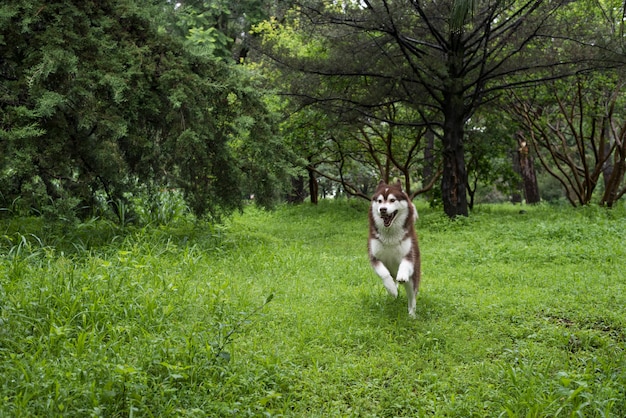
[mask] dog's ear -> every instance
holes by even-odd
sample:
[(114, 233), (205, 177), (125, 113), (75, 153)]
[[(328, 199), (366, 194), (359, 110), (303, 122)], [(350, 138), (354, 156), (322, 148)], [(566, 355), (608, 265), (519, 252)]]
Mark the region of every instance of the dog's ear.
[(378, 184), (378, 186), (384, 185), (386, 184), (384, 180), (381, 179)]
[(402, 183), (399, 179), (398, 179), (396, 183), (396, 186), (402, 190), (403, 190)]

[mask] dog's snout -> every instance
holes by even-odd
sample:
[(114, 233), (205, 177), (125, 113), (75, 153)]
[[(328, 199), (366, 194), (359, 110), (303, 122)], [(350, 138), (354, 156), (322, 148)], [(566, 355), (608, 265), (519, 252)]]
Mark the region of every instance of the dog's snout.
[(387, 212), (387, 208), (383, 207), (382, 206), (379, 210), (381, 214), (386, 214)]

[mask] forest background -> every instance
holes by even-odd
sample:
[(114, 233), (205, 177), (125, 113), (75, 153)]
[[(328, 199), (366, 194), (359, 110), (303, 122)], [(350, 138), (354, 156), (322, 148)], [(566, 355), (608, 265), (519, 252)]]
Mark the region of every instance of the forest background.
[(616, 1), (451, 1), (443, 3), (411, 1), (182, 1), (32, 2), (5, 1), (0, 8), (0, 184), (2, 207), (11, 214), (27, 213), (83, 220), (96, 216), (115, 216), (120, 223), (138, 219), (138, 211), (157, 209), (164, 194), (179, 194), (194, 213), (218, 220), (251, 198), (265, 208), (285, 200), (295, 202), (345, 194), (368, 198), (378, 180), (401, 180), (412, 198), (420, 194), (451, 217), (466, 215), (478, 198), (482, 201), (565, 200), (576, 206), (594, 202), (611, 207), (624, 193), (626, 119), (624, 113), (624, 5)]
[[(624, 248), (626, 147), (624, 4), (617, 1), (341, 0), (68, 1), (9, 0), (0, 2), (0, 416), (528, 416), (626, 417)], [(418, 208), (423, 280), (415, 321), (406, 315), (406, 301), (388, 298), (366, 259), (367, 200), (378, 180), (401, 181)]]

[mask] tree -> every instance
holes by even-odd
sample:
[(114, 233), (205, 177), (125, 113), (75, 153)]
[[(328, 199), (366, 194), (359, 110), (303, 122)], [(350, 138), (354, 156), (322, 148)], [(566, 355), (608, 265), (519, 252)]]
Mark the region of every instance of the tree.
[(284, 151), (275, 134), (273, 121), (259, 90), (245, 70), (218, 57), (190, 52), (180, 38), (163, 29), (169, 25), (164, 12), (171, 12), (175, 5), (165, 0), (141, 5), (131, 0), (113, 0), (98, 2), (48, 2), (30, 0), (4, 2), (0, 9), (0, 34), (2, 95), (0, 99), (0, 150), (2, 154), (0, 180), (5, 200), (25, 196), (29, 193), (57, 201), (72, 201), (75, 208), (87, 207), (94, 211), (104, 200), (115, 210), (138, 188), (180, 188), (193, 211), (199, 215), (209, 213), (217, 217), (241, 205), (243, 195), (254, 189), (259, 201), (269, 201), (281, 174)]
[(324, 165), (332, 170), (325, 170), (318, 168), (320, 161), (316, 164), (309, 164), (308, 168), (318, 175), (341, 184), (344, 190), (350, 195), (362, 197), (369, 200), (372, 189), (381, 180), (391, 183), (395, 177), (401, 179), (407, 194), (412, 198), (431, 189), (440, 172), (433, 173), (428, 182), (417, 182), (416, 173), (423, 171), (427, 129), (403, 126), (399, 122), (409, 110), (398, 104), (389, 104), (380, 108), (377, 119), (364, 118), (357, 115), (337, 117), (333, 129), (326, 127), (327, 137)]
[(515, 136), (517, 140), (518, 148), (514, 158), (515, 158), (515, 163), (514, 165), (522, 180), (521, 184), (524, 194), (525, 199), (527, 204), (534, 204), (539, 203), (541, 199), (534, 164), (534, 160), (532, 155), (530, 146), (521, 132), (517, 132)]
[(186, 45), (197, 53), (206, 54), (239, 63), (243, 63), (248, 56), (250, 31), (252, 26), (268, 18), (271, 6), (267, 3), (259, 0), (182, 0), (177, 2), (173, 12), (172, 20), (175, 24), (172, 29), (186, 39)]
[(626, 127), (623, 122), (625, 115), (623, 111), (624, 99), (622, 92), (623, 82), (617, 75), (596, 74), (577, 76), (574, 83), (555, 82), (547, 83), (524, 96), (515, 93), (515, 99), (512, 103), (514, 113), (520, 121), (527, 136), (526, 141), (530, 143), (544, 168), (561, 183), (571, 204), (575, 206), (588, 204), (592, 199), (599, 180), (606, 170), (608, 164), (615, 161), (615, 172), (608, 175), (605, 180), (605, 191), (602, 202), (610, 206), (623, 193), (619, 189), (623, 175), (623, 141), (626, 134)]
[[(428, 127), (436, 133), (441, 133), (443, 168), (441, 187), (445, 213), (452, 217), (468, 214), (467, 195), (467, 175), (464, 144), (465, 124), (476, 110), (500, 91), (567, 75), (591, 68), (593, 64), (589, 55), (580, 52), (598, 39), (580, 39), (567, 21), (558, 18), (557, 12), (570, 6), (567, 0), (552, 1), (534, 0), (489, 2), (460, 0), (451, 0), (442, 2), (373, 0), (342, 1), (302, 0), (288, 23), (275, 23), (266, 32), (303, 33), (297, 36), (316, 54), (297, 54), (278, 37), (266, 36), (266, 52), (283, 68), (300, 71), (310, 77), (305, 89), (293, 88), (291, 93), (301, 96), (304, 101), (323, 103), (333, 102), (368, 113), (375, 106), (392, 101), (404, 103), (423, 112), (413, 124)], [(321, 77), (332, 81), (320, 90), (313, 87)], [(337, 86), (329, 92), (329, 84)]]

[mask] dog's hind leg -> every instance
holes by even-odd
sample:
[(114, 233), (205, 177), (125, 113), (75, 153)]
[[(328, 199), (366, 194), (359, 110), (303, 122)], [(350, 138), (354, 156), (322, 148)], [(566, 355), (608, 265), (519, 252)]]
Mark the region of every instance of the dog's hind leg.
[(415, 318), (416, 300), (417, 289), (415, 288), (412, 280), (403, 283), (406, 291), (408, 302), (408, 313), (411, 318)]

